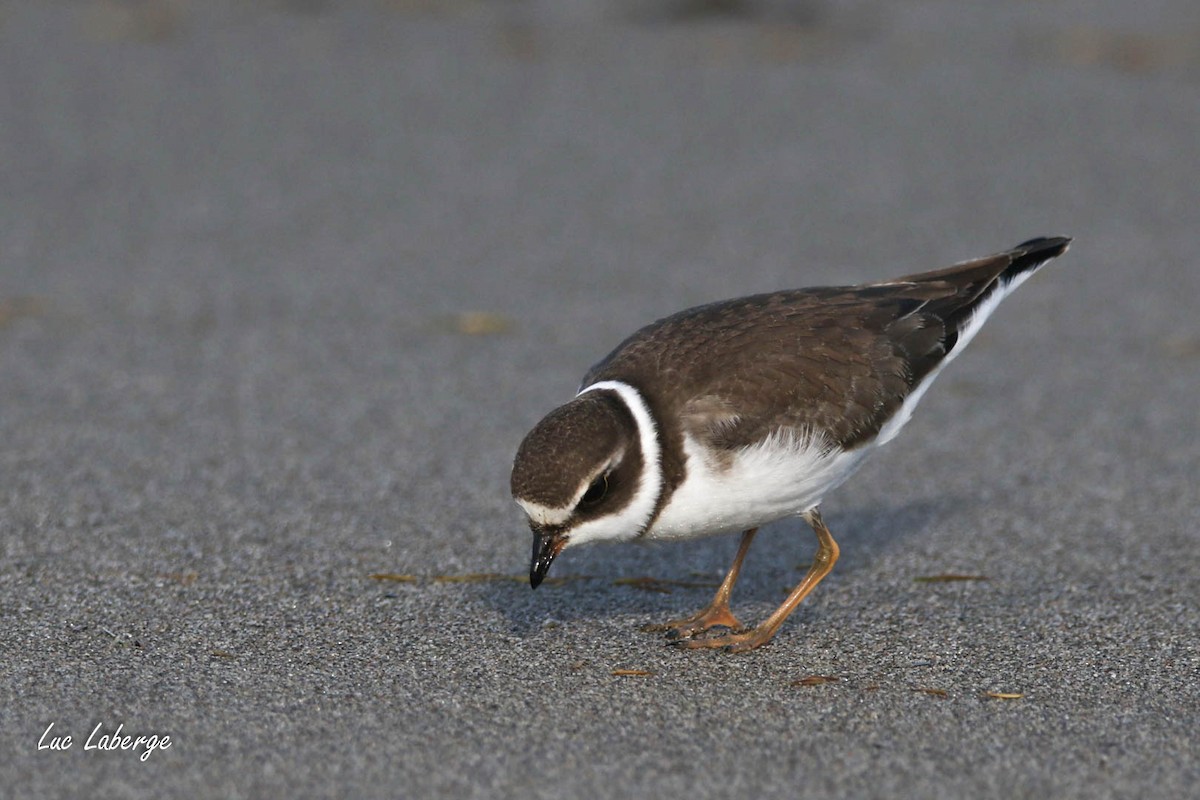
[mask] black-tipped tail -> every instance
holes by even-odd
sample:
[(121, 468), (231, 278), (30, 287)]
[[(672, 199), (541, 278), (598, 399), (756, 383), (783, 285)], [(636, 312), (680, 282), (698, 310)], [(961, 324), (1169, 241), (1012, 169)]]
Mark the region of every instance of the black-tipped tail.
[(977, 328), (995, 307), (994, 300), (998, 294), (1000, 299), (1044, 264), (1063, 254), (1073, 240), (1067, 237), (1042, 237), (1029, 240), (1007, 251), (956, 265), (950, 268), (908, 276), (889, 283), (893, 286), (914, 284), (936, 294), (918, 306), (919, 317), (938, 319), (945, 333), (937, 348), (924, 352), (925, 358), (914, 360), (910, 365), (913, 374), (918, 380), (961, 344), (963, 339), (969, 340)]
[[(964, 265), (963, 277), (972, 276), (961, 288), (967, 290), (958, 297), (968, 296), (969, 300), (944, 310), (943, 317), (946, 327), (944, 346), (947, 354), (956, 348), (964, 339), (968, 341), (994, 308), (993, 299), (997, 294), (1002, 299), (1019, 283), (1045, 264), (1064, 253), (1072, 241), (1070, 237), (1040, 237), (1027, 241), (1004, 253)], [(986, 276), (990, 270), (993, 274), (989, 280)]]
[(1014, 248), (1007, 254), (1011, 259), (1011, 264), (1002, 272), (1002, 278), (1011, 279), (1041, 265), (1065, 253), (1073, 240), (1069, 237), (1038, 237), (1022, 243)]

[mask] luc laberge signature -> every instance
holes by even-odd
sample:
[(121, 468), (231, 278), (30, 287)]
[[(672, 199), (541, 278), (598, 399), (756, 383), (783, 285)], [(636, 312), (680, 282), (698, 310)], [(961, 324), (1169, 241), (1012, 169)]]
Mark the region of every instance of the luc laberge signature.
[[(172, 741), (169, 735), (152, 734), (135, 736), (122, 733), (124, 724), (120, 723), (113, 731), (105, 733), (103, 722), (99, 722), (94, 727), (84, 743), (83, 751), (130, 751), (136, 755), (140, 749), (139, 761), (145, 762), (155, 750), (164, 750), (172, 747)], [(64, 751), (71, 749), (74, 744), (74, 737), (68, 734), (53, 734), (55, 723), (51, 722), (40, 737), (37, 750)]]

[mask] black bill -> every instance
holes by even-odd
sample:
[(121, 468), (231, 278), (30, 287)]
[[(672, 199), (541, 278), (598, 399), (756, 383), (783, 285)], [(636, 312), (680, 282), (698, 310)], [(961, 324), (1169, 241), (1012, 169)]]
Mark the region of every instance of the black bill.
[(531, 588), (536, 589), (543, 581), (553, 561), (566, 544), (565, 536), (556, 531), (539, 530), (535, 529), (533, 533), (533, 541), (532, 554), (529, 577)]

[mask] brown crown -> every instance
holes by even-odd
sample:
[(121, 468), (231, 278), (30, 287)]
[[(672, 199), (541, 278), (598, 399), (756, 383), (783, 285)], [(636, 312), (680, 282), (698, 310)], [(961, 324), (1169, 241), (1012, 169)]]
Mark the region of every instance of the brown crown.
[(637, 431), (635, 419), (614, 392), (593, 391), (576, 398), (551, 412), (536, 425), (524, 439), (515, 457), (511, 480), (511, 490), (514, 497), (554, 508), (564, 508), (573, 501), (583, 481), (622, 448), (636, 447)]

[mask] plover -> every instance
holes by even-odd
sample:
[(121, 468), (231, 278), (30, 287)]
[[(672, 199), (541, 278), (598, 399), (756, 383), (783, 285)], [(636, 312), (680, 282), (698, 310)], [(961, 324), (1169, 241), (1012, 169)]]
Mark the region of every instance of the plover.
[[(871, 453), (897, 435), (932, 382), (973, 337), (1001, 300), (1043, 265), (1068, 250), (1069, 237), (1035, 238), (1010, 250), (940, 270), (870, 284), (781, 291), (708, 304), (676, 313), (638, 330), (587, 372), (577, 396), (544, 417), (521, 442), (511, 474), (511, 493), (526, 514), (534, 537), (529, 583), (536, 589), (563, 548), (601, 541), (686, 539), (742, 531), (735, 560), (709, 606), (694, 616), (660, 626), (674, 643), (689, 648), (753, 649), (769, 641), (787, 617), (832, 568), (840, 550), (817, 510), (824, 496), (847, 479)], [(817, 533), (818, 553), (805, 576), (773, 615), (747, 631), (729, 609), (729, 598), (744, 558), (760, 525), (798, 515)]]

